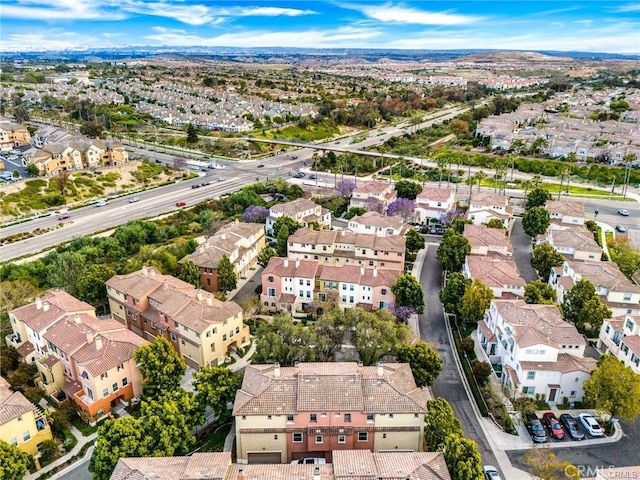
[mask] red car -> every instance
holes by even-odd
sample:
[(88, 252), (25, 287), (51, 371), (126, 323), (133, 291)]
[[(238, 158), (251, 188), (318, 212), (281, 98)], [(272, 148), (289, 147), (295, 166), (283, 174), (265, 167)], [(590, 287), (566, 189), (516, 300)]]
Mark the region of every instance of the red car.
[(178, 207), (182, 207), (186, 205), (186, 202), (184, 201), (180, 201), (176, 203), (177, 208)]
[(543, 421), (546, 425), (552, 437), (560, 440), (564, 438), (565, 434), (564, 430), (562, 426), (556, 417), (553, 412), (546, 412), (543, 416)]
[(70, 218), (70, 214), (66, 213), (65, 213), (58, 216), (58, 220), (65, 220)]

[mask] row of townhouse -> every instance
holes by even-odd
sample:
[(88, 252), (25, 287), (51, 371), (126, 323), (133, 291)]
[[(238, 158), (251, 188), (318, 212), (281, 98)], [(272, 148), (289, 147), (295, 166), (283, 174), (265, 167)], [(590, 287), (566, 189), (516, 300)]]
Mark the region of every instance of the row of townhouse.
[(331, 214), (329, 210), (307, 199), (301, 198), (289, 202), (276, 204), (270, 207), (268, 216), (266, 220), (266, 230), (267, 234), (273, 236), (273, 227), (278, 218), (283, 217), (288, 217), (298, 222), (301, 226), (306, 227), (314, 222), (325, 228), (331, 228)]
[(29, 131), (26, 126), (14, 122), (8, 119), (0, 117), (0, 152), (9, 152), (16, 148), (29, 145), (31, 141), (31, 136)]
[(545, 401), (552, 405), (562, 403), (565, 398), (570, 402), (581, 401), (584, 395), (583, 382), (589, 378), (596, 365), (595, 359), (584, 356), (586, 341), (573, 325), (564, 321), (556, 305), (526, 304), (524, 300), (497, 300), (492, 301), (482, 320), (478, 322), (476, 337), (488, 362), (501, 366), (501, 383), (514, 394), (532, 396), (543, 395)]
[(241, 389), (237, 392), (233, 410), (235, 423), (238, 463), (282, 463), (306, 457), (325, 458), (329, 463), (335, 450), (348, 450), (421, 452), (423, 448), (425, 403), (421, 390), (416, 386), (409, 364), (386, 363), (375, 366), (363, 366), (353, 362), (301, 363), (289, 368), (277, 365), (252, 365), (247, 367)]
[(219, 291), (218, 266), (224, 255), (228, 258), (232, 264), (237, 278), (242, 278), (251, 275), (251, 271), (257, 264), (258, 255), (265, 248), (266, 242), (265, 229), (263, 224), (251, 223), (242, 223), (237, 220), (223, 227), (213, 235), (207, 238), (198, 246), (194, 252), (183, 257), (178, 263), (182, 264), (188, 260), (193, 262), (198, 268), (200, 272), (200, 282), (204, 290), (211, 292)]
[(373, 181), (369, 181), (353, 189), (350, 201), (349, 208), (358, 207), (363, 208), (369, 211), (375, 211), (379, 213), (385, 213), (389, 204), (397, 199), (397, 193), (393, 184)]
[(232, 457), (230, 452), (195, 453), (185, 457), (158, 457), (120, 458), (109, 480), (129, 480), (134, 477), (139, 480), (192, 480), (197, 477), (212, 480), (282, 480), (286, 479), (327, 480), (385, 480), (412, 479), (437, 480), (451, 480), (443, 454), (439, 452), (372, 452), (365, 450), (337, 450), (332, 453), (333, 462), (329, 464), (315, 465), (310, 464), (282, 465), (232, 463)]
[(604, 321), (599, 333), (597, 344), (598, 349), (604, 353), (610, 354), (621, 360), (624, 364), (632, 369), (635, 373), (640, 374), (640, 315), (623, 314)]
[(485, 224), (494, 219), (499, 220), (505, 228), (509, 228), (509, 223), (513, 217), (513, 209), (509, 204), (507, 195), (488, 192), (476, 192), (471, 195), (468, 208), (466, 215), (466, 219), (471, 221), (474, 224)]
[[(51, 430), (44, 412), (37, 406), (32, 403), (20, 392), (12, 392), (9, 384), (4, 378), (0, 376), (0, 440), (15, 446), (23, 452), (33, 457), (37, 462), (38, 452), (38, 446), (43, 442), (53, 439)], [(39, 463), (35, 465), (39, 469)]]
[(368, 211), (363, 214), (354, 217), (348, 221), (347, 230), (357, 234), (363, 234), (383, 236), (403, 236), (407, 232), (408, 228), (404, 220), (401, 216), (387, 216), (374, 211)]
[(520, 275), (513, 257), (513, 248), (505, 230), (501, 228), (490, 228), (485, 225), (477, 224), (466, 224), (463, 235), (470, 242), (471, 252), (466, 258), (463, 267), (463, 274), (473, 280), (479, 280), (486, 286), (492, 289), (495, 298), (523, 298), (526, 282)]
[(133, 351), (147, 342), (114, 320), (97, 318), (93, 307), (60, 290), (51, 290), (34, 302), (10, 311), (9, 318), (13, 333), (6, 337), (7, 344), (15, 347), (25, 362), (36, 365), (38, 371), (37, 384), (49, 394), (59, 399), (68, 398), (74, 401), (79, 408), (91, 416), (100, 416), (110, 411), (113, 406), (139, 396), (142, 392), (141, 375), (133, 358)]
[(456, 206), (454, 189), (448, 188), (440, 188), (425, 186), (421, 192), (417, 195), (415, 202), (416, 206), (414, 219), (419, 223), (430, 223), (434, 220), (439, 222), (445, 220), (451, 212), (455, 210)]
[(346, 230), (326, 230), (318, 231), (305, 228), (300, 228), (287, 239), (288, 258), (303, 260), (313, 260), (323, 263), (346, 266), (353, 265), (389, 270), (403, 271), (406, 249), (406, 239), (403, 235), (380, 236), (376, 234), (368, 234), (356, 233)]
[(140, 270), (126, 275), (117, 275), (109, 279), (106, 284), (111, 314), (115, 320), (141, 337), (151, 341), (158, 336), (164, 336), (189, 366), (196, 369), (202, 366), (219, 365), (224, 363), (230, 348), (237, 348), (246, 345), (249, 341), (249, 328), (243, 324), (242, 310), (235, 302), (218, 300), (210, 293), (206, 293), (183, 281), (171, 276), (162, 274), (153, 267), (144, 267)]
[(325, 309), (335, 307), (342, 309), (356, 307), (373, 310), (387, 307), (396, 300), (392, 289), (402, 271), (386, 270), (354, 265), (338, 265), (324, 264), (316, 260), (306, 260), (272, 257), (262, 273), (262, 293), (259, 299), (265, 310), (278, 311), (305, 312), (313, 305), (317, 305), (319, 314)]

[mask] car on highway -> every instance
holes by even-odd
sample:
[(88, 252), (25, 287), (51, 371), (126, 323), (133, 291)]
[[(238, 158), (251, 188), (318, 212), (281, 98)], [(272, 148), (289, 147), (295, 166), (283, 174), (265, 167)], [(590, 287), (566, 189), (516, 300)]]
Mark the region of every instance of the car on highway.
[(301, 172), (297, 172), (294, 176), (293, 174), (293, 178), (301, 178), (305, 177), (305, 173)]
[(200, 188), (201, 185), (199, 184), (194, 184), (190, 186), (192, 187), (190, 188), (195, 189)]
[(257, 167), (257, 168), (261, 168), (265, 167), (265, 164), (261, 163), (262, 164), (258, 164)]
[(220, 182), (226, 180), (226, 177), (221, 176), (219, 177), (218, 177), (217, 181)]
[(629, 211), (625, 209), (620, 209), (616, 212), (620, 215), (625, 216), (629, 216)]
[(529, 413), (525, 415), (526, 421), (526, 425), (529, 432), (532, 438), (535, 443), (543, 443), (547, 441), (547, 436), (544, 428), (539, 418), (533, 413)]
[(135, 203), (139, 201), (139, 197), (134, 197), (130, 199), (129, 198), (129, 203)]
[(623, 226), (619, 224), (615, 226), (615, 228), (618, 232), (622, 233), (626, 233), (626, 228)]
[(102, 207), (108, 205), (108, 202), (105, 200), (101, 200), (97, 202), (96, 202), (95, 206), (98, 207)]
[(560, 440), (565, 437), (565, 433), (563, 428), (553, 412), (547, 412), (543, 414), (543, 421), (546, 425), (551, 436), (556, 439)]
[(311, 174), (309, 177), (310, 180), (316, 180), (318, 178), (316, 174)]
[(502, 480), (502, 479), (495, 466), (490, 465), (483, 466), (484, 479), (487, 480)]
[(299, 459), (291, 461), (291, 464), (303, 464), (307, 465), (307, 464), (311, 465), (326, 464), (326, 459), (324, 458), (312, 457), (307, 457)]
[(579, 428), (577, 420), (571, 415), (566, 413), (560, 415), (560, 420), (569, 436), (574, 440), (584, 440), (585, 436)]
[(182, 207), (186, 205), (186, 202), (184, 201), (179, 201), (175, 203), (177, 207)]
[(70, 218), (70, 214), (66, 213), (62, 213), (64, 214), (61, 214), (57, 217), (59, 221), (60, 220), (65, 220)]
[(200, 169), (200, 167), (196, 166), (191, 166), (190, 169), (195, 171), (199, 171)]
[(585, 429), (591, 436), (598, 437), (604, 436), (604, 431), (593, 416), (587, 413), (580, 413), (578, 416), (580, 422)]
[(210, 185), (210, 182), (203, 182), (202, 181), (201, 186), (206, 186)]

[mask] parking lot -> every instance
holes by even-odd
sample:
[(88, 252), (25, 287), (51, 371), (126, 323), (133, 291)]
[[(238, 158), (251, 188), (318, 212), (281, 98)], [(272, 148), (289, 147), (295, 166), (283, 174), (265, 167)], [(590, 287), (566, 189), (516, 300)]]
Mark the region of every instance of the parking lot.
[[(574, 411), (563, 411), (556, 414), (557, 419), (560, 420), (561, 414), (568, 413), (575, 421), (577, 431), (585, 437), (577, 440), (571, 437), (566, 426), (562, 421), (561, 423), (564, 434), (564, 438), (555, 438), (551, 433), (549, 426), (542, 420), (543, 416), (546, 411), (535, 412), (537, 417), (542, 423), (547, 437), (545, 442), (538, 442), (540, 443), (553, 444), (559, 447), (565, 446), (569, 446), (572, 444), (578, 444), (586, 440), (592, 440), (605, 438), (602, 436), (597, 436), (591, 435), (580, 421), (578, 417), (578, 412)], [(529, 428), (525, 426), (530, 440), (532, 437)], [(604, 427), (603, 422), (599, 421), (599, 424)]]
[[(20, 180), (27, 177), (26, 169), (19, 151), (14, 151), (0, 153), (0, 159), (4, 164), (5, 168), (4, 171), (0, 172), (0, 182), (10, 182)], [(14, 177), (14, 172), (16, 169), (19, 173), (19, 177)]]

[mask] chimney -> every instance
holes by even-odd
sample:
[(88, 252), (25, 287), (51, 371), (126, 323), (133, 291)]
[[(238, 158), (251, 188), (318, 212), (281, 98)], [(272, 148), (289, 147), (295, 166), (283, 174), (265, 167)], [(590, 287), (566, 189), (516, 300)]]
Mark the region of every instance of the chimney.
[(38, 310), (42, 309), (43, 305), (42, 300), (40, 297), (36, 297), (35, 302), (36, 307)]
[(377, 366), (377, 375), (380, 377), (382, 377), (384, 373), (384, 369), (382, 363), (378, 362), (376, 366)]
[(318, 466), (316, 466), (314, 467), (313, 480), (321, 480), (320, 471), (320, 467)]
[(373, 277), (377, 277), (377, 268), (378, 267), (374, 266), (373, 271)]
[(224, 240), (226, 240), (226, 233), (222, 233), (221, 235), (221, 239)]
[(288, 267), (289, 263), (288, 258), (285, 258), (284, 261), (284, 267)]
[(280, 365), (279, 363), (275, 363), (274, 366), (274, 378), (280, 378)]
[(85, 333), (87, 343), (91, 343), (93, 340), (93, 332), (89, 330), (86, 330)]
[(361, 276), (364, 276), (365, 274), (365, 270), (364, 266), (361, 266), (360, 271)]
[(101, 350), (103, 346), (103, 341), (101, 336), (96, 336), (95, 338), (96, 350)]
[(156, 276), (156, 272), (155, 268), (151, 267), (148, 270), (151, 277), (155, 277)]
[(74, 323), (78, 324), (82, 323), (80, 317), (79, 313), (75, 313), (74, 318)]
[(296, 269), (299, 268), (300, 264), (300, 260), (298, 259), (296, 259), (296, 261), (295, 265)]
[(146, 276), (148, 274), (147, 267), (143, 265), (141, 269), (142, 274)]
[(196, 298), (200, 301), (202, 301), (204, 297), (203, 294), (202, 290), (198, 289), (196, 292)]
[(243, 474), (243, 469), (241, 468), (239, 468), (238, 471), (237, 479), (235, 480), (245, 480), (245, 478)]
[(213, 304), (213, 295), (210, 293), (207, 295), (206, 302), (208, 306), (212, 306)]
[(43, 307), (43, 311), (45, 311), (45, 312), (49, 310), (50, 306), (51, 305), (47, 302), (43, 302), (42, 307)]

